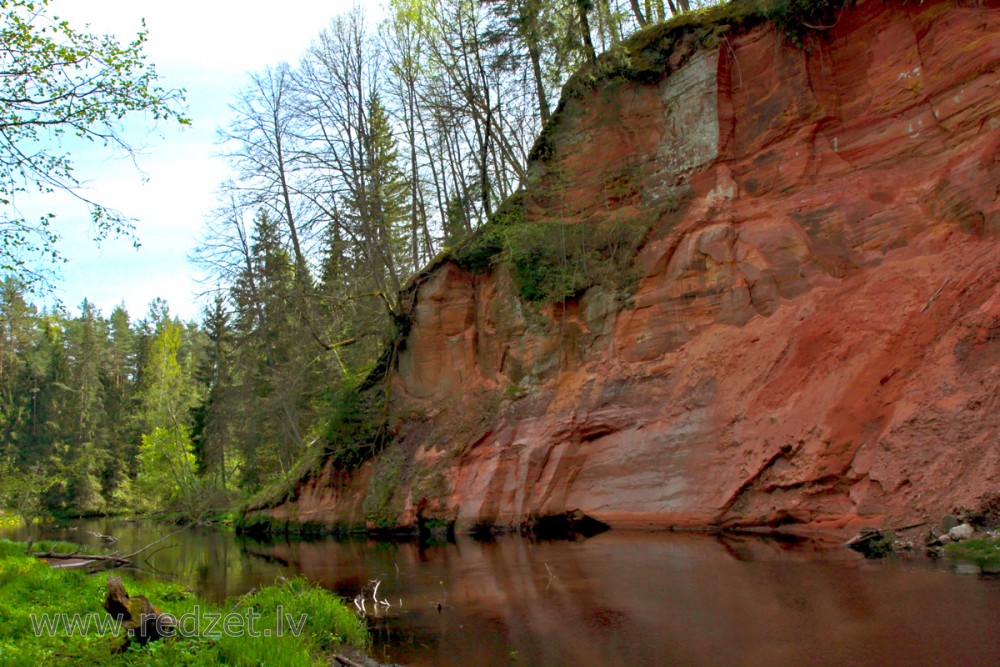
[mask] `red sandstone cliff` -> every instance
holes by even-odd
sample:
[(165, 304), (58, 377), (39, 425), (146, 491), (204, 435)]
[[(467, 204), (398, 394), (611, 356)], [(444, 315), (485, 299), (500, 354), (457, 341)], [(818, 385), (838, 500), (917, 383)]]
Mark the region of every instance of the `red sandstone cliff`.
[[(1000, 12), (995, 3), (861, 1), (804, 50), (788, 45), (772, 24), (729, 33), (714, 50), (679, 46), (668, 75), (657, 83), (612, 83), (566, 101), (550, 133), (551, 154), (532, 165), (526, 197), (529, 222), (557, 218), (588, 226), (612, 216), (658, 216), (635, 262), (640, 278), (633, 295), (598, 287), (571, 301), (539, 309), (517, 299), (507, 267), (476, 275), (447, 260), (420, 276), (413, 286), (412, 322), (393, 381), (399, 436), (383, 457), (351, 477), (326, 468), (300, 482), (295, 500), (258, 513), (275, 519), (333, 524), (363, 523), (377, 484), (399, 484), (387, 503), (402, 526), (423, 519), (516, 526), (529, 518), (577, 510), (614, 526), (780, 526), (801, 530), (838, 530), (861, 524), (894, 525), (974, 505), (982, 493), (1000, 490)], [(684, 206), (663, 206), (682, 195)]]

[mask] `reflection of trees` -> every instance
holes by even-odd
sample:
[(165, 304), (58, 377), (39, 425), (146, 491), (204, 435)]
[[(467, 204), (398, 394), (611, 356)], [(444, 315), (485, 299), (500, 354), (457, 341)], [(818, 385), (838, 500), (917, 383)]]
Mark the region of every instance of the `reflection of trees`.
[[(1000, 606), (994, 588), (983, 588), (983, 583), (908, 567), (859, 563), (851, 553), (817, 551), (815, 544), (745, 538), (619, 533), (614, 531), (580, 542), (534, 542), (511, 536), (484, 543), (461, 538), (457, 543), (380, 542), (363, 538), (309, 542), (258, 542), (211, 529), (192, 529), (176, 537), (177, 547), (155, 555), (152, 563), (203, 594), (218, 599), (239, 594), (283, 575), (299, 574), (343, 596), (351, 598), (376, 578), (382, 581), (379, 595), (394, 605), (373, 627), (379, 648), (388, 647), (388, 660), (410, 664), (495, 664), (515, 651), (523, 664), (738, 664), (743, 665), (816, 664), (816, 656), (837, 656), (843, 664), (862, 662), (919, 663), (928, 637), (939, 637), (936, 648), (948, 649), (953, 664), (990, 664), (997, 655), (976, 638), (990, 637)], [(66, 538), (92, 531), (118, 536), (121, 550), (148, 544), (174, 527), (85, 521), (78, 532), (50, 536)]]
[[(210, 527), (192, 527), (166, 540), (163, 545), (172, 545), (154, 554), (144, 566), (147, 571), (136, 571), (129, 574), (139, 579), (149, 576), (168, 577), (195, 590), (199, 594), (214, 600), (242, 594), (263, 583), (272, 583), (278, 576), (289, 573), (287, 565), (266, 562), (245, 551), (232, 533)], [(140, 548), (176, 530), (177, 526), (140, 522), (133, 523), (112, 519), (99, 519), (74, 522), (75, 531), (65, 527), (49, 527), (45, 537), (82, 543), (101, 550), (106, 546), (87, 531), (113, 535), (119, 540), (113, 548), (126, 552)]]

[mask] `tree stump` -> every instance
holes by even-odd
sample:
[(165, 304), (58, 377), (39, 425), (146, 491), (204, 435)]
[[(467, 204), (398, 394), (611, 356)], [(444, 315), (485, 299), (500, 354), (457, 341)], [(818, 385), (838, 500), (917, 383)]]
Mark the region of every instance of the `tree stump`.
[(129, 633), (122, 650), (128, 647), (131, 641), (135, 640), (141, 645), (167, 637), (171, 637), (176, 626), (176, 621), (173, 616), (163, 613), (144, 596), (129, 596), (120, 577), (110, 576), (107, 582), (107, 594), (103, 605), (106, 611)]

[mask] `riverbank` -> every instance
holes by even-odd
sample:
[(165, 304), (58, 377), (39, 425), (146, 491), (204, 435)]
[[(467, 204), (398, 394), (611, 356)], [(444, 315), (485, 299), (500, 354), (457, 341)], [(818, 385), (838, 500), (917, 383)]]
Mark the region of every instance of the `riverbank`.
[[(151, 512), (120, 511), (114, 512), (54, 513), (46, 519), (57, 524), (86, 519), (114, 519), (124, 522), (148, 521), (165, 524), (188, 525), (186, 524), (234, 526), (240, 515), (240, 511), (238, 507), (226, 509), (209, 511), (194, 516), (179, 510), (163, 510)], [(4, 518), (0, 513), (0, 522)]]
[(25, 544), (0, 539), (0, 663), (10, 666), (61, 665), (73, 666), (188, 665), (328, 665), (337, 653), (370, 648), (371, 640), (363, 621), (336, 596), (299, 578), (280, 581), (243, 596), (220, 603), (209, 602), (173, 582), (123, 580), (130, 595), (144, 595), (162, 611), (178, 619), (178, 636), (142, 647), (135, 643), (123, 650), (127, 638), (101, 606), (109, 574), (87, 575), (78, 571), (52, 568), (45, 562), (25, 554)]

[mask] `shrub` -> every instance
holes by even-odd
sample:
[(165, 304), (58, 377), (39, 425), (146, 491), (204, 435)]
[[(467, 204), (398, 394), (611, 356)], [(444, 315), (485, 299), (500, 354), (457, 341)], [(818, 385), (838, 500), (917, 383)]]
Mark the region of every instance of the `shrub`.
[(508, 256), (511, 263), (516, 291), (524, 300), (535, 302), (557, 302), (577, 296), (592, 286), (613, 283), (622, 284), (630, 282), (632, 260), (650, 228), (647, 224), (611, 220), (592, 223), (542, 223), (519, 225), (508, 232), (509, 245)]
[(327, 399), (328, 410), (324, 434), (325, 450), (336, 466), (345, 469), (355, 469), (378, 453), (385, 439), (386, 417), (384, 413), (385, 401), (385, 389), (378, 385), (363, 391), (355, 386), (346, 385), (333, 389)]
[(506, 233), (509, 228), (526, 223), (526, 211), (523, 193), (516, 193), (504, 201), (488, 222), (456, 246), (451, 253), (451, 258), (460, 266), (474, 273), (481, 273), (490, 269), (500, 258), (506, 247)]

